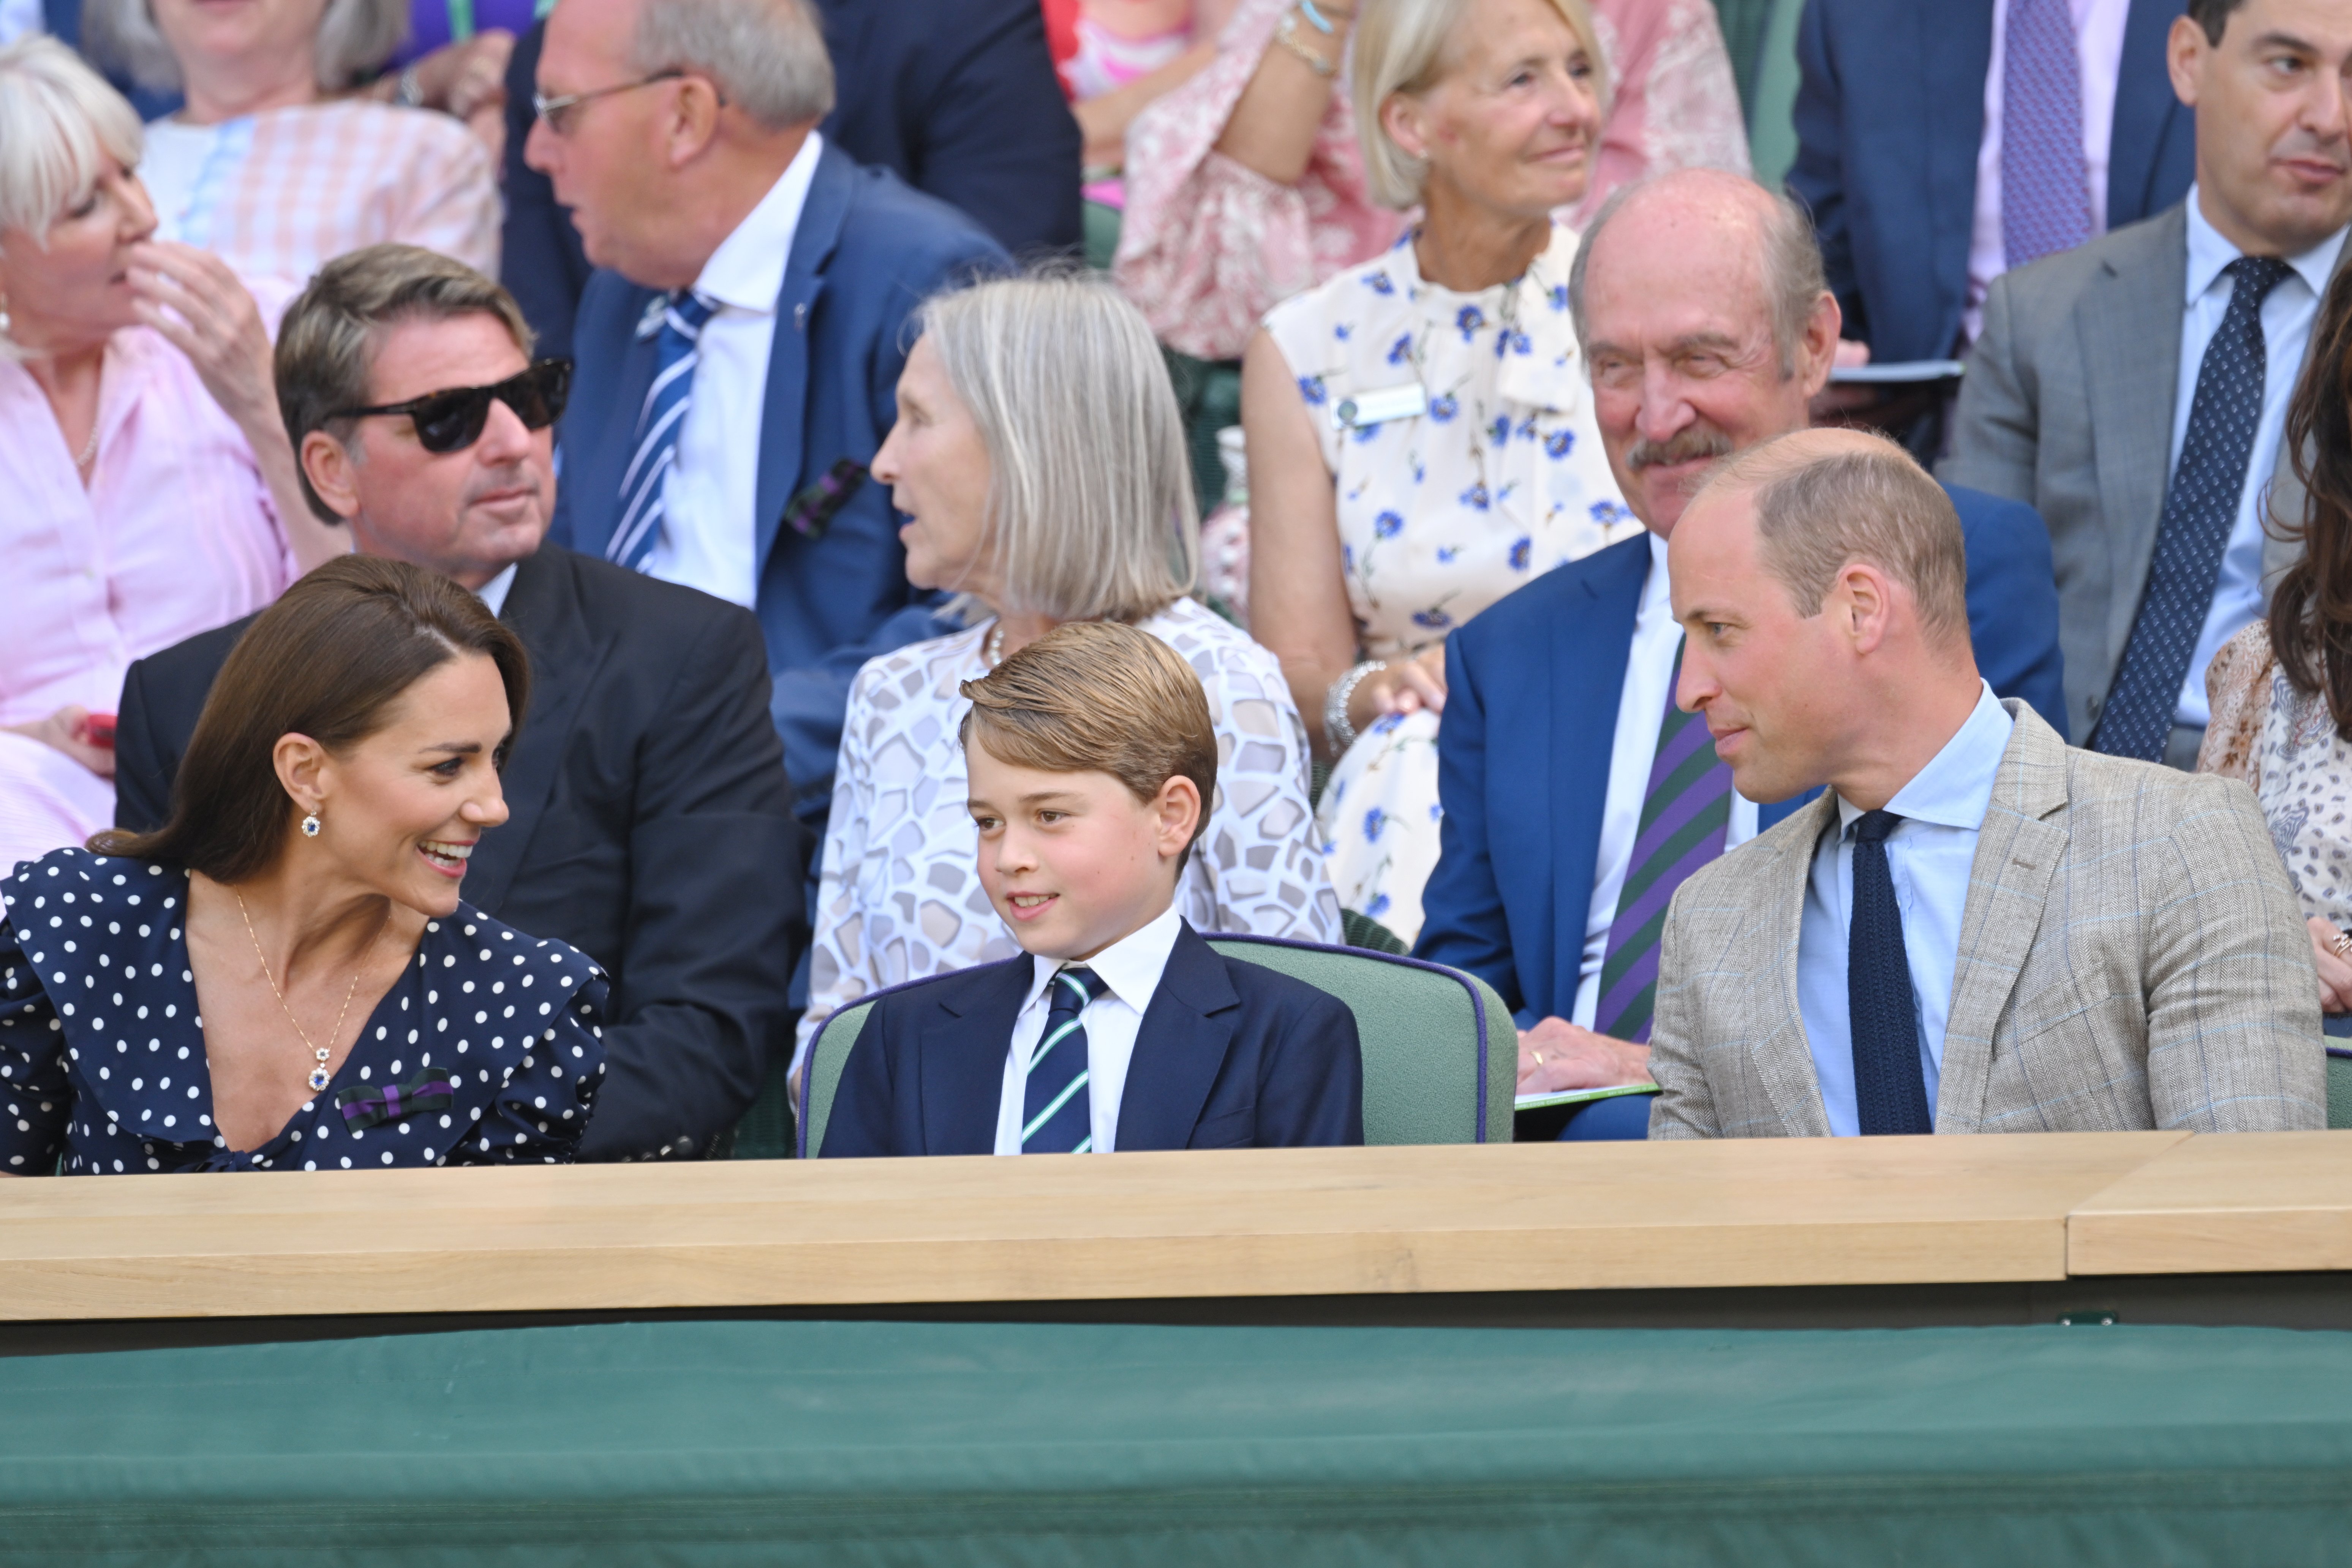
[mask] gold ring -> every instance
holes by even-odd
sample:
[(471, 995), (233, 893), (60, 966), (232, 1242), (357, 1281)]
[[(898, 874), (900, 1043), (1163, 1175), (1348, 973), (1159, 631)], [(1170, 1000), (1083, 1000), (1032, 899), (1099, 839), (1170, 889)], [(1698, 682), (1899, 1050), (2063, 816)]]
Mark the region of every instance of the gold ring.
[(1536, 1065), (1541, 1066), (1545, 1058), (1539, 1050), (1532, 1050), (1531, 1052)]
[(2338, 933), (2330, 945), (2333, 952), (2339, 957), (2345, 957), (2348, 952), (2352, 952), (2352, 931), (2343, 931)]

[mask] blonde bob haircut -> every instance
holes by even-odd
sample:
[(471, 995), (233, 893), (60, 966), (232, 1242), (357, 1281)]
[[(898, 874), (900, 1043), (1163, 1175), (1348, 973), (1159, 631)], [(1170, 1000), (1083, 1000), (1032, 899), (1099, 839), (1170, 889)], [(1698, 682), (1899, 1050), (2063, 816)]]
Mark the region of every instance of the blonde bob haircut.
[[(1192, 591), (1198, 574), (1198, 516), (1178, 405), (1160, 349), (1139, 310), (1107, 282), (1069, 274), (1043, 274), (986, 282), (932, 298), (921, 309), (919, 327), (980, 433), (992, 469), (982, 549), (992, 553), (1007, 609), (1067, 621), (1138, 622)], [(955, 606), (968, 620), (982, 611), (967, 596)]]
[[(340, 92), (355, 85), (384, 65), (409, 34), (409, 0), (327, 0), (314, 40), (314, 76), (322, 92)], [(87, 0), (83, 11), (83, 45), (94, 61), (127, 70), (141, 86), (155, 91), (171, 91), (183, 86), (179, 64), (155, 21), (151, 0)]]
[[(1417, 97), (1433, 89), (1457, 64), (1457, 42), (1466, 26), (1472, 0), (1362, 0), (1352, 35), (1351, 98), (1370, 195), (1379, 204), (1402, 212), (1421, 204), (1426, 172), (1425, 161), (1410, 156), (1391, 140), (1381, 123), (1381, 107), (1395, 93)], [(1611, 100), (1607, 61), (1585, 0), (1549, 0), (1582, 47), (1592, 66), (1601, 110), (1605, 119)]]
[(71, 49), (47, 35), (30, 35), (0, 49), (0, 234), (24, 234), (43, 244), (52, 225), (94, 189), (110, 163), (135, 168), (142, 155), (144, 133), (133, 107)]

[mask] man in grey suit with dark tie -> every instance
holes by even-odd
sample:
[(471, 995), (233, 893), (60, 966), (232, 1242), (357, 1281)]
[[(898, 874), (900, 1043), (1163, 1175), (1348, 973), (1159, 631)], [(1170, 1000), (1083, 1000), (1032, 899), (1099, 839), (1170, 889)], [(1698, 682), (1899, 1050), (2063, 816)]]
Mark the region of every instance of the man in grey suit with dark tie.
[(2253, 794), (2240, 782), (2071, 749), (2023, 702), (1998, 700), (1975, 669), (1964, 598), (1965, 549), (1950, 500), (1899, 447), (1861, 432), (1817, 430), (1784, 437), (1731, 458), (1685, 509), (1669, 544), (1673, 613), (1686, 633), (1675, 700), (1701, 714), (1741, 795), (1766, 803), (1826, 784), (1822, 796), (1688, 877), (1674, 899), (1663, 936), (1649, 1067), (1661, 1088), (1648, 1130), (1652, 1139), (2183, 1129), (2200, 1132), (2324, 1127), (2324, 1058), (2313, 963), (2298, 906)]
[(2195, 110), (2197, 181), (2180, 206), (1995, 279), (1959, 398), (1954, 449), (1938, 470), (1945, 480), (2033, 503), (2051, 529), (2059, 588), (2069, 726), (2095, 751), (2191, 767), (2208, 715), (2203, 674), (2219, 646), (2264, 611), (2269, 585), (2300, 546), (2264, 529), (2264, 503), (2289, 524), (2300, 521), (2303, 496), (2280, 437), (2314, 319), (2352, 220), (2352, 156), (2346, 73), (2352, 70), (2352, 4), (2345, 0), (2190, 0), (2167, 42), (2173, 89)]

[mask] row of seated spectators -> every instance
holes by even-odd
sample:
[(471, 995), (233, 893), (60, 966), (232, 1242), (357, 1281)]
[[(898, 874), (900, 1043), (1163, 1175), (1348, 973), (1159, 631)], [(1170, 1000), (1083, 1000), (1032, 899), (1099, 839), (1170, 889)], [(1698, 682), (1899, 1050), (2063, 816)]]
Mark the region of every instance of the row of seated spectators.
[[(1242, 0), (1214, 29), (1178, 7), (946, 7), (928, 30), (813, 0), (563, 0), (511, 53), (460, 41), (355, 96), (347, 80), (390, 45), (350, 1), (157, 4), (105, 18), (106, 46), (185, 105), (153, 125), (53, 40), (0, 51), (0, 462), (33, 501), (7, 533), (26, 605), (0, 637), (0, 859), (14, 864), (0, 1066), (28, 1169), (274, 1165), (347, 1127), (401, 1126), (382, 1160), (677, 1156), (709, 1149), (835, 1009), (938, 973), (1036, 973), (1011, 1027), (978, 1027), (995, 1148), (1025, 1147), (1064, 959), (1095, 957), (1067, 1023), (1100, 1054), (1085, 1148), (1132, 1147), (1119, 1089), (1177, 924), (1326, 942), (1387, 935), (1492, 982), (1519, 1015), (1523, 1090), (1657, 1081), (1659, 1099), (1601, 1100), (1570, 1136), (2313, 1123), (2320, 1012), (2352, 1008), (2332, 811), (2342, 658), (2329, 631), (2347, 421), (2341, 363), (2352, 294), (2331, 286), (2352, 200), (2343, 86), (2352, 19), (2277, 0), (2009, 5), (1946, 75), (1982, 100), (1964, 279), (1890, 201), (1885, 26), (1832, 0), (1806, 7), (1799, 203), (1748, 181), (1720, 40), (1704, 5), (1537, 0)], [(1122, 780), (1139, 884), (1067, 931), (1096, 895), (1030, 887), (992, 842), (966, 713), (1003, 671), (1063, 742), (1006, 742), (1013, 770)], [(1150, 633), (1196, 680), (1216, 758), (1189, 816), (1109, 738), (1034, 695), (1072, 672), (1154, 697), (1100, 706), (1135, 731), (1192, 732), (1136, 649), (1072, 646), (1055, 627), (1108, 621)], [(1213, 1096), (1220, 1142), (1347, 1142), (1349, 1055), (1284, 997), (1249, 1002), (1265, 1114)], [(1227, 616), (1206, 605), (1193, 468), (1164, 349), (1240, 363), (1247, 506), (1227, 510)], [(1828, 384), (1872, 351), (1970, 362), (1902, 431), (1947, 484), (1875, 438), (1799, 434), (1859, 401)], [(990, 282), (1019, 252), (1075, 240), (1079, 136), (1125, 163), (1087, 194), (1127, 207), (1109, 284), (1056, 270)], [(399, 1114), (452, 1086), (439, 1032), (489, 1029), (503, 1107), (468, 1146)], [(1980, 835), (2078, 812), (1999, 920)], [(908, 1076), (866, 1086), (866, 1152), (926, 1146)], [(1969, 978), (2065, 991), (2094, 966), (2128, 1005), (2071, 1012)], [(529, 943), (569, 1004), (509, 997), (501, 942)], [(159, 875), (152, 920), (72, 908)], [(2259, 789), (2256, 801), (2184, 775), (2200, 750)], [(1779, 1014), (1755, 1006), (1748, 961), (1793, 975)], [(332, 564), (352, 550), (469, 591)], [(204, 991), (104, 990), (112, 965)], [(1714, 475), (1709, 549), (1681, 526)], [(502, 141), (507, 289), (494, 282)]]

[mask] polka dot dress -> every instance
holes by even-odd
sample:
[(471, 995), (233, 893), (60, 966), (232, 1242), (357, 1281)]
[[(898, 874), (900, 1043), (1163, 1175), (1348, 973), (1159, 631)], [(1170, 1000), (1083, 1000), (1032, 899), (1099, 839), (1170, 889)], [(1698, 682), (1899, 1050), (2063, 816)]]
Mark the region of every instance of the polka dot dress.
[(584, 1131), (605, 1066), (601, 1024), (607, 1008), (607, 980), (588, 958), (564, 943), (529, 937), (462, 904), (454, 916), (427, 922), (414, 963), (383, 998), (327, 1089), (305, 1103), (273, 1138), (252, 1151), (230, 1151), (214, 1127), (208, 1068), (183, 924), (189, 879), (174, 868), (64, 848), (21, 866), (6, 887), (6, 917), (0, 920), (0, 1169), (21, 1174), (350, 1168), (570, 1162)]

